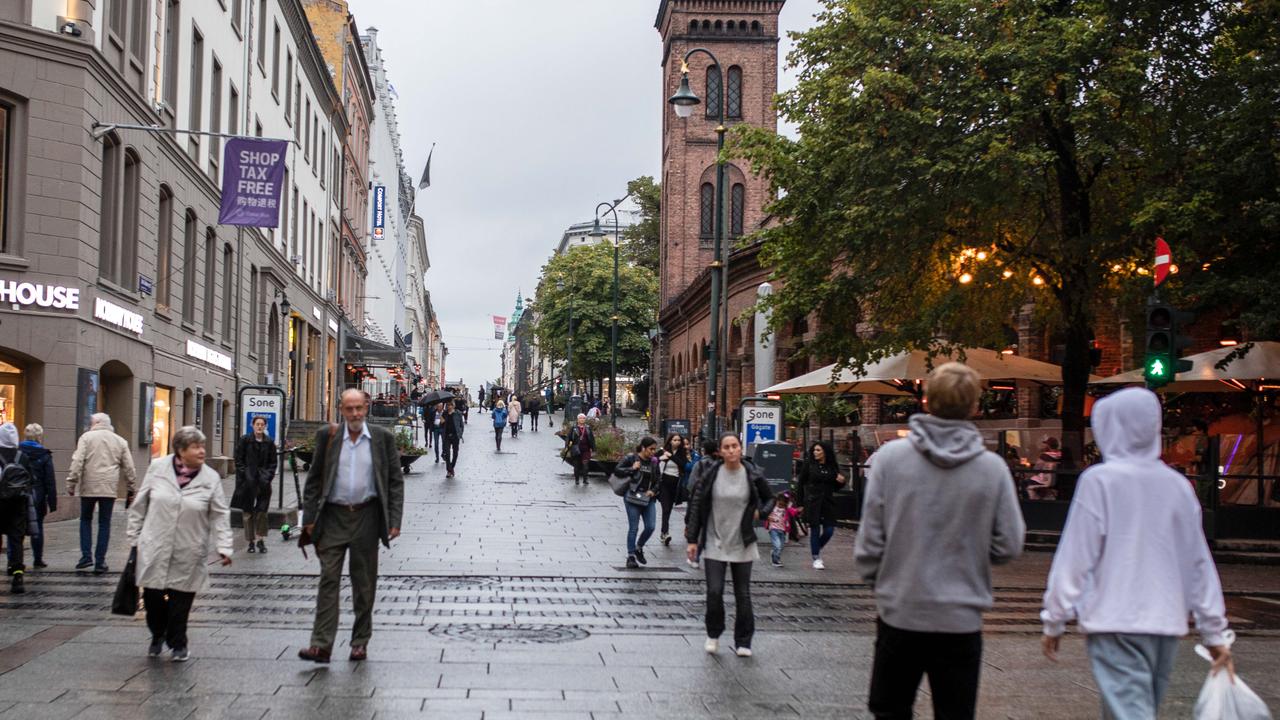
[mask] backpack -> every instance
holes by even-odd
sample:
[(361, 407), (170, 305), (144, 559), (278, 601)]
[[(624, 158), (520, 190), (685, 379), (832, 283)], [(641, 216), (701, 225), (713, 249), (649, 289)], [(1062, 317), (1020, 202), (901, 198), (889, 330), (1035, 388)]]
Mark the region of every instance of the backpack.
[(33, 481), (31, 474), (25, 466), (25, 457), (22, 452), (18, 451), (13, 462), (3, 465), (3, 469), (0, 473), (0, 501), (29, 495), (32, 489)]

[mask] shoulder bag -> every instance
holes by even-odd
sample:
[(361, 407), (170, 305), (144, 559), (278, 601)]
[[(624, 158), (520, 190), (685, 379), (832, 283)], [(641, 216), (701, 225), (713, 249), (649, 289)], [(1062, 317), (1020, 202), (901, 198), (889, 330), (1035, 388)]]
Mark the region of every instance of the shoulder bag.
[[(616, 470), (608, 476), (608, 481), (614, 494), (621, 497), (626, 495), (633, 481), (630, 468), (626, 470), (626, 475), (619, 476)], [(628, 456), (621, 461), (633, 460), (634, 456)]]
[(111, 614), (132, 617), (137, 613), (139, 602), (139, 592), (136, 580), (137, 547), (135, 545), (131, 550), (124, 569), (121, 574), (112, 601)]

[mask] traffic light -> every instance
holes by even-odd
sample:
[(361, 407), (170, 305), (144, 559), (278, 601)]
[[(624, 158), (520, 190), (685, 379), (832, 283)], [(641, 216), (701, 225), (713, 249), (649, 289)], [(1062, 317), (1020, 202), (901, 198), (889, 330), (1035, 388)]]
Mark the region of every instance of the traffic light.
[(1153, 295), (1148, 301), (1146, 309), (1146, 339), (1144, 361), (1144, 378), (1149, 389), (1157, 389), (1174, 381), (1178, 373), (1191, 371), (1192, 365), (1191, 361), (1179, 359), (1180, 351), (1191, 344), (1190, 338), (1178, 334), (1178, 326), (1191, 321), (1192, 315), (1177, 310)]

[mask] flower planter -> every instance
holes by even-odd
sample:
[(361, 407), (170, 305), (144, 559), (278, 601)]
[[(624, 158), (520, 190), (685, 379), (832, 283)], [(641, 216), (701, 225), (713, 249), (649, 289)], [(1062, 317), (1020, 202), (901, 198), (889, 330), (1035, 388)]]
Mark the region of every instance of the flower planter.
[(600, 460), (592, 459), (589, 464), (588, 471), (601, 474), (608, 476), (613, 473), (618, 463), (616, 460)]
[(403, 474), (409, 474), (410, 470), (410, 467), (416, 460), (424, 455), (423, 453), (413, 454), (402, 453), (400, 455), (400, 461)]

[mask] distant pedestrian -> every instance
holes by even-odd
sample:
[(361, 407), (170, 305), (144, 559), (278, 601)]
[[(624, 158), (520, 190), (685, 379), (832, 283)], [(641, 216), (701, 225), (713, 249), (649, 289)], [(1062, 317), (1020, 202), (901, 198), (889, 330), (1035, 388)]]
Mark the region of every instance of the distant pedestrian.
[(442, 443), (443, 433), (443, 416), (447, 407), (444, 402), (434, 404), (430, 411), (431, 422), (430, 426), (430, 435), (435, 453), (435, 462), (439, 464), (443, 447)]
[(750, 587), (753, 563), (758, 557), (756, 523), (773, 510), (773, 494), (760, 470), (752, 463), (743, 461), (741, 442), (735, 433), (727, 432), (720, 435), (718, 449), (720, 459), (704, 470), (702, 478), (691, 494), (686, 514), (687, 558), (695, 563), (700, 555), (705, 566), (707, 608), (705, 622), (707, 638), (703, 648), (710, 654), (718, 653), (720, 636), (726, 627), (723, 595), (726, 576), (732, 574), (735, 602), (734, 642), (738, 657), (750, 657), (755, 626)]
[(33, 482), (33, 500), (36, 514), (37, 532), (31, 536), (33, 567), (39, 569), (47, 567), (43, 557), (44, 539), (44, 519), (48, 513), (56, 511), (58, 497), (52, 453), (42, 445), (44, 433), (42, 426), (33, 422), (24, 428), (25, 440), (19, 444), (19, 449), (29, 460), (29, 466)]
[(11, 578), (11, 593), (22, 594), (25, 590), (24, 537), (37, 531), (33, 495), (36, 479), (32, 469), (31, 459), (19, 449), (19, 437), (17, 427), (12, 423), (0, 424), (0, 501), (0, 529), (8, 543), (8, 573)]
[(442, 424), (442, 439), (445, 449), (446, 468), (447, 472), (446, 477), (451, 478), (455, 477), (455, 471), (461, 444), (465, 429), (465, 420), (462, 414), (458, 411), (454, 402), (445, 403), (445, 409), (441, 416)]
[(483, 414), (485, 407), (485, 392), (482, 386), (477, 391), (477, 403), (480, 413)]
[(877, 636), (867, 704), (873, 716), (911, 718), (921, 676), (928, 675), (935, 718), (974, 718), (982, 658), (982, 614), (992, 606), (991, 565), (1011, 561), (1021, 553), (1025, 527), (1008, 467), (998, 455), (985, 450), (982, 435), (969, 419), (977, 413), (982, 389), (978, 373), (962, 363), (950, 362), (935, 368), (926, 379), (924, 406), (928, 413), (910, 417), (908, 437), (886, 443), (871, 457), (860, 528), (854, 545), (857, 573), (873, 584), (878, 613)]
[(679, 499), (680, 489), (684, 482), (691, 467), (690, 453), (683, 436), (678, 433), (672, 433), (667, 438), (659, 463), (661, 470), (659, 501), (661, 508), (661, 517), (660, 540), (664, 546), (669, 546), (671, 541), (670, 528), (670, 519), (673, 508)]
[(460, 413), (465, 425), (469, 420), (469, 406), (465, 395), (460, 395), (453, 400), (454, 404), (455, 410)]
[(1094, 438), (1102, 452), (1103, 463), (1092, 465), (1079, 477), (1066, 524), (1051, 567), (1041, 615), (1045, 627), (1042, 643), (1045, 654), (1055, 662), (1067, 621), (1075, 619), (1086, 638), (1086, 646), (1106, 718), (1155, 718), (1168, 687), (1180, 636), (1186, 635), (1188, 614), (1193, 618), (1203, 643), (1213, 657), (1211, 673), (1234, 671), (1220, 580), (1203, 531), (1201, 505), (1189, 480), (1161, 461), (1161, 405), (1155, 394), (1143, 388), (1128, 388), (1095, 403), (1091, 417)]
[[(615, 468), (614, 475), (630, 481), (623, 499), (628, 521), (626, 567), (635, 569), (648, 563), (643, 550), (644, 545), (655, 531), (656, 498), (659, 487), (659, 472), (656, 455), (658, 444), (654, 438), (646, 436), (640, 442), (633, 453), (623, 457)], [(644, 530), (637, 535), (639, 526), (643, 518)]]
[(251, 432), (238, 439), (235, 450), (236, 482), (231, 505), (242, 511), (248, 553), (268, 553), (264, 538), (268, 535), (268, 514), (277, 464), (277, 449), (273, 438), (266, 433), (267, 421), (265, 417), (258, 416), (253, 419)]
[(588, 419), (599, 419), (601, 416), (601, 410), (598, 404), (594, 404), (596, 405), (591, 405), (587, 412)]
[(535, 395), (529, 399), (528, 406), (528, 413), (530, 421), (530, 428), (531, 432), (538, 432), (538, 427), (539, 415), (541, 411), (541, 400)]
[(339, 397), (343, 423), (319, 430), (316, 436), (316, 454), (306, 478), (303, 501), (303, 532), (313, 540), (321, 566), (315, 618), (309, 646), (298, 653), (300, 659), (320, 663), (329, 663), (339, 624), (341, 583), (344, 562), (348, 565), (354, 615), (349, 660), (355, 662), (368, 659), (367, 645), (371, 638), (378, 572), (378, 542), (389, 548), (391, 541), (399, 537), (404, 503), (404, 480), (395, 438), (390, 431), (366, 422), (369, 406), (368, 395), (359, 389), (348, 389)]
[(1056, 471), (1061, 464), (1062, 456), (1059, 440), (1053, 436), (1046, 436), (1041, 440), (1040, 453), (1033, 467), (1037, 472), (1028, 479), (1026, 488), (1027, 498), (1034, 500), (1057, 500), (1056, 479)]
[(798, 503), (803, 508), (806, 521), (811, 528), (810, 541), (813, 569), (826, 569), (821, 556), (822, 550), (834, 535), (836, 524), (834, 494), (846, 481), (845, 476), (840, 473), (834, 450), (830, 442), (813, 442), (797, 479)]
[(499, 399), (496, 403), (491, 412), (495, 434), (496, 448), (496, 452), (501, 452), (501, 445), (507, 422), (508, 412), (506, 408), (506, 404), (503, 400)]
[(511, 437), (516, 437), (519, 429), (521, 420), (522, 406), (518, 398), (513, 396), (508, 407), (508, 423), (510, 427)]
[(595, 439), (593, 430), (587, 423), (586, 415), (580, 413), (577, 417), (575, 426), (568, 432), (568, 447), (574, 470), (575, 485), (587, 485), (588, 472), (592, 456), (595, 449)]
[(224, 567), (232, 563), (233, 543), (228, 504), (219, 474), (206, 464), (206, 436), (193, 426), (179, 428), (172, 440), (174, 452), (150, 463), (137, 498), (128, 511), (127, 535), (131, 545), (137, 548), (136, 580), (143, 593), (148, 628), (151, 634), (148, 657), (158, 657), (167, 643), (175, 663), (189, 660), (187, 626), (195, 595), (207, 581), (209, 549), (216, 549)]
[[(80, 438), (71, 459), (67, 482), (68, 496), (80, 495), (80, 541), (81, 557), (76, 566), (77, 571), (93, 566), (95, 575), (107, 573), (106, 557), (110, 540), (112, 514), (120, 482), (127, 485), (127, 498), (132, 498), (137, 488), (135, 466), (128, 442), (114, 432), (109, 415), (105, 413), (96, 413), (91, 416), (91, 427)], [(92, 544), (93, 518), (95, 509), (98, 515), (97, 542), (96, 550)]]

